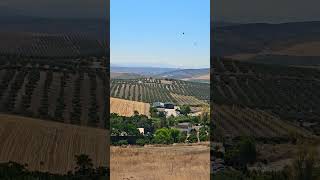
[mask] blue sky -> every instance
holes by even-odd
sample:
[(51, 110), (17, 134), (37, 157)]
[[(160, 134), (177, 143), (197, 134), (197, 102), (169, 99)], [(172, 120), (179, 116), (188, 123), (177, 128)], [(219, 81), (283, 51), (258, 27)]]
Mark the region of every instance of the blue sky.
[(149, 66), (170, 67), (193, 68), (209, 67), (210, 63), (210, 0), (111, 0), (110, 15), (110, 32), (111, 37), (110, 41), (111, 51), (111, 64), (133, 66)]

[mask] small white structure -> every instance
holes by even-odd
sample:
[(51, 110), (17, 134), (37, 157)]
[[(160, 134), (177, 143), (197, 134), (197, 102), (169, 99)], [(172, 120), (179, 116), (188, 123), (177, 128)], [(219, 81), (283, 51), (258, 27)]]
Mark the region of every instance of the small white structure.
[(168, 117), (172, 116), (177, 117), (179, 114), (180, 116), (180, 110), (179, 112), (176, 108), (174, 109), (166, 109), (164, 110), (166, 114), (166, 117)]
[(144, 128), (136, 128), (139, 130), (140, 134), (144, 135)]

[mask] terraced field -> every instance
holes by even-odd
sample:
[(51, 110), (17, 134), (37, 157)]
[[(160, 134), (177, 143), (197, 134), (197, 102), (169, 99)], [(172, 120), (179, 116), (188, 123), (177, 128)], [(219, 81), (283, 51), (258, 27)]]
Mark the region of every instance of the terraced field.
[(149, 110), (150, 108), (150, 104), (141, 102), (125, 100), (123, 99), (114, 98), (110, 98), (110, 111), (111, 113), (115, 113), (122, 116), (126, 116), (130, 117), (130, 116), (134, 115), (134, 111), (138, 111), (140, 115), (141, 114), (148, 116), (150, 116)]
[(179, 104), (184, 104), (197, 105), (209, 102), (210, 98), (209, 94), (210, 92), (210, 85), (205, 83), (190, 82), (179, 80), (167, 80), (159, 79), (146, 78), (142, 79), (133, 79), (129, 80), (117, 79), (111, 79), (110, 96), (112, 97), (142, 102), (151, 103), (157, 101), (168, 102), (172, 102)]
[(65, 174), (76, 166), (75, 161), (75, 155), (86, 154), (92, 159), (94, 166), (108, 166), (109, 156), (108, 131), (104, 129), (77, 126), (73, 125), (53, 122), (43, 120), (11, 115), (0, 114), (0, 162), (14, 161), (23, 164), (28, 163), (28, 170), (36, 170), (44, 172), (48, 172), (61, 174)]

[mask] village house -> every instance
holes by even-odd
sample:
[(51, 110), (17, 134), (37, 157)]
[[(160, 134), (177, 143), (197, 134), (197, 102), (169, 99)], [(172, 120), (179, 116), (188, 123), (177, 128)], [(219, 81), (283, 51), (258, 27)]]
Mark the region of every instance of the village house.
[(176, 106), (172, 103), (168, 102), (164, 103), (160, 102), (154, 102), (152, 105), (152, 107), (156, 108), (158, 112), (163, 112), (166, 116), (167, 117), (173, 116), (175, 117), (179, 115), (180, 115), (180, 111), (179, 106)]
[(144, 128), (138, 128), (139, 131), (141, 135), (144, 135)]

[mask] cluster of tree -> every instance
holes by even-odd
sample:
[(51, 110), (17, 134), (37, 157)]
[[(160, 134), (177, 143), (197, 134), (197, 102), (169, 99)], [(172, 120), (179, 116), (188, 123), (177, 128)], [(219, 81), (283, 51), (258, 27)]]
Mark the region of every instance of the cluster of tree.
[(156, 131), (154, 137), (154, 142), (158, 144), (166, 144), (179, 143), (183, 143), (185, 142), (187, 138), (187, 134), (185, 133), (180, 132), (178, 129), (172, 128), (161, 128)]
[(63, 175), (59, 174), (53, 174), (48, 172), (32, 171), (27, 170), (27, 164), (23, 165), (15, 162), (0, 163), (0, 179), (5, 180), (13, 180), (11, 179), (20, 180), (26, 180), (24, 179), (33, 180), (45, 179), (52, 180), (67, 180), (71, 179), (76, 180), (100, 180), (105, 179), (110, 177), (109, 168), (105, 167), (100, 167), (94, 168), (92, 161), (87, 154), (75, 155), (76, 164), (76, 168), (72, 171), (67, 172), (69, 173)]
[[(135, 111), (133, 116), (129, 117), (120, 116), (116, 114), (112, 113), (110, 118), (111, 130), (111, 136), (133, 136), (137, 137), (136, 144), (142, 145), (147, 144), (167, 144), (187, 142), (194, 143), (200, 141), (209, 141), (209, 127), (207, 123), (207, 119), (199, 117), (187, 116), (170, 117), (166, 118), (165, 116), (158, 115), (150, 118)], [(174, 127), (181, 122), (189, 122), (192, 124), (200, 124), (204, 127), (201, 127), (198, 133), (196, 130), (192, 130), (188, 137), (187, 133), (183, 133)], [(122, 139), (117, 142), (111, 142), (115, 145), (124, 145), (128, 144), (128, 141)], [(140, 134), (138, 128), (144, 128), (144, 135)], [(151, 112), (155, 109), (151, 108)]]
[(229, 148), (227, 148), (225, 153), (224, 158), (226, 165), (231, 166), (237, 169), (244, 170), (246, 170), (248, 164), (252, 163), (256, 161), (257, 154), (255, 141), (253, 138), (249, 137), (242, 137), (235, 145)]
[(311, 180), (320, 179), (320, 169), (318, 165), (320, 162), (318, 158), (317, 148), (316, 145), (312, 145), (304, 143), (297, 145), (298, 151), (291, 165), (286, 165), (283, 169), (275, 171), (247, 170), (247, 165), (256, 161), (257, 153), (256, 151), (254, 139), (249, 137), (242, 137), (238, 143), (233, 147), (226, 149), (225, 154), (221, 154), (217, 149), (215, 149), (213, 155), (219, 158), (224, 158), (226, 165), (233, 167), (225, 170), (212, 175), (212, 179), (223, 180), (231, 180), (235, 179), (248, 180)]

